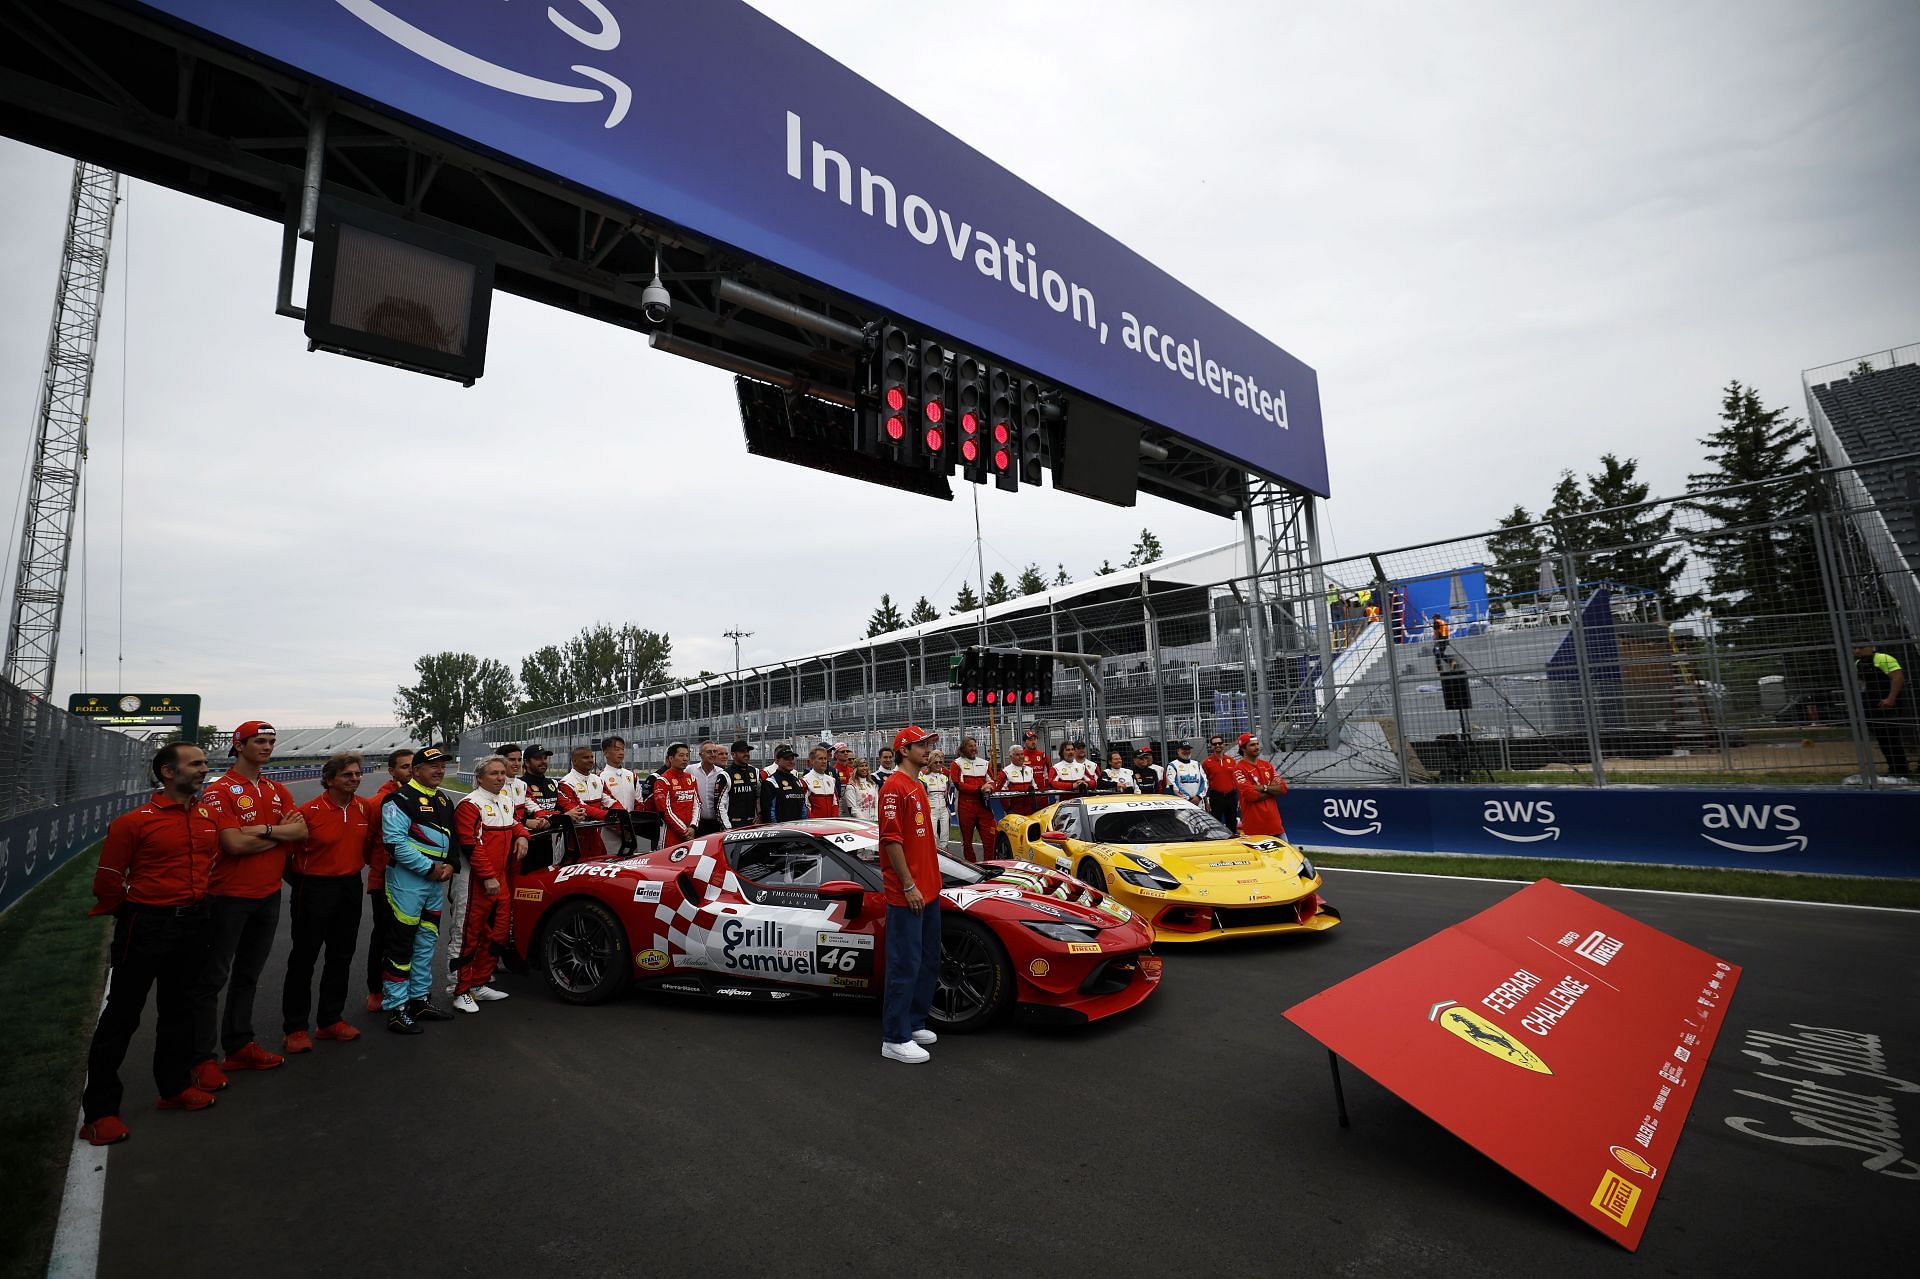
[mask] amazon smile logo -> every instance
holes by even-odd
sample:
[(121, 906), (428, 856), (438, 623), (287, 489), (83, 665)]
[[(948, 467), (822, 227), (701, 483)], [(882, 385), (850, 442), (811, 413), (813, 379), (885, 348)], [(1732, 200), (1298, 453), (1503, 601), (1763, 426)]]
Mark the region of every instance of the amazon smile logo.
[[(1325, 828), (1339, 834), (1355, 837), (1381, 833), (1383, 825), (1379, 819), (1377, 803), (1372, 799), (1348, 799), (1329, 797), (1324, 800), (1322, 824)], [(1353, 827), (1336, 824), (1336, 821), (1353, 823)]]
[[(1808, 835), (1797, 833), (1802, 826), (1793, 804), (1758, 804), (1709, 802), (1702, 805), (1701, 838), (1728, 850), (1751, 853), (1776, 853), (1806, 850), (1810, 843)], [(1726, 838), (1737, 833), (1744, 839)]]
[[(631, 105), (632, 91), (624, 81), (594, 66), (576, 63), (569, 69), (591, 83), (567, 83), (544, 79), (488, 61), (414, 25), (373, 0), (334, 0), (340, 7), (395, 43), (446, 70), (483, 85), (523, 97), (559, 103), (608, 103), (604, 128), (613, 129), (625, 119)], [(619, 46), (622, 32), (617, 20), (602, 0), (571, 0), (588, 14), (592, 26), (577, 23), (550, 4), (545, 11), (551, 25), (581, 46), (599, 53), (609, 53)]]
[[(1483, 831), (1503, 841), (1524, 844), (1558, 840), (1561, 832), (1550, 800), (1534, 801), (1487, 800), (1483, 810)], [(1524, 824), (1535, 828), (1519, 833), (1494, 828), (1506, 824)]]

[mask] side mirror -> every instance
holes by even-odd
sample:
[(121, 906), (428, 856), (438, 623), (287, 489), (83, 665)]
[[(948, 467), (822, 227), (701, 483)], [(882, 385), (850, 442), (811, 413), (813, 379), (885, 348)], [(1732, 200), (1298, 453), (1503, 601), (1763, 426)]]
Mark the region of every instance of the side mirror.
[(1068, 834), (1059, 830), (1046, 830), (1041, 837), (1044, 842), (1065, 846), (1070, 838)]
[(819, 896), (826, 899), (840, 901), (856, 906), (864, 899), (865, 890), (860, 884), (850, 880), (833, 880), (822, 883), (816, 890)]

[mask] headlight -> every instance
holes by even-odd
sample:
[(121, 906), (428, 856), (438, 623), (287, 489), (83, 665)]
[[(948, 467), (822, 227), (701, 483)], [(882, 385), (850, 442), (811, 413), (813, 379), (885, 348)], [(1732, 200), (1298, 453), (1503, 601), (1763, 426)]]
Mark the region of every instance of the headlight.
[(1301, 868), (1299, 875), (1302, 880), (1309, 880), (1315, 878), (1317, 873), (1310, 859), (1303, 854), (1301, 858)]
[(1178, 882), (1171, 875), (1157, 867), (1151, 871), (1138, 871), (1116, 866), (1114, 871), (1124, 882), (1139, 888), (1161, 891), (1171, 891), (1178, 888)]
[(1064, 943), (1083, 942), (1093, 939), (1099, 930), (1090, 925), (1081, 925), (1050, 921), (1027, 920), (1022, 921), (1025, 927), (1047, 938)]

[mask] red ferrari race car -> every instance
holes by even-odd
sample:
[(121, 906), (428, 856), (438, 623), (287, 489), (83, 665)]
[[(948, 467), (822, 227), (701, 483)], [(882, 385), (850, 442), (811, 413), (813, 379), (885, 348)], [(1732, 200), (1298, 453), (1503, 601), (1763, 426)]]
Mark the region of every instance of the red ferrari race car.
[[(512, 883), (514, 956), (542, 973), (559, 999), (582, 1004), (606, 1001), (632, 984), (651, 991), (745, 1002), (836, 996), (878, 997), (885, 963), (885, 908), (875, 825), (848, 819), (815, 819), (720, 832), (652, 853), (582, 860), (521, 875)], [(1063, 874), (1013, 861), (971, 866), (942, 858), (943, 956), (932, 1015), (942, 1032), (982, 1029), (1012, 1007), (1069, 1023), (1097, 1020), (1136, 1006), (1157, 988), (1162, 971), (1148, 926), (1125, 906)]]

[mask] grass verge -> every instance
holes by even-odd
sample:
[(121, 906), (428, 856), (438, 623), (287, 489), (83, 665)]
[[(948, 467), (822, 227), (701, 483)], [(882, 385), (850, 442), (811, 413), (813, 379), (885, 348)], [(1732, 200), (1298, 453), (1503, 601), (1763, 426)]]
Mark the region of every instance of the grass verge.
[(1820, 876), (1748, 870), (1671, 867), (1597, 861), (1442, 855), (1375, 854), (1311, 850), (1313, 861), (1320, 867), (1524, 880), (1547, 878), (1571, 885), (1652, 889), (1693, 893), (1920, 909), (1920, 880)]
[(0, 1276), (44, 1275), (50, 1253), (84, 1077), (84, 1056), (103, 990), (111, 920), (87, 917), (98, 845), (83, 851), (0, 919), (0, 1008), (5, 1010), (6, 1049), (0, 1056)]

